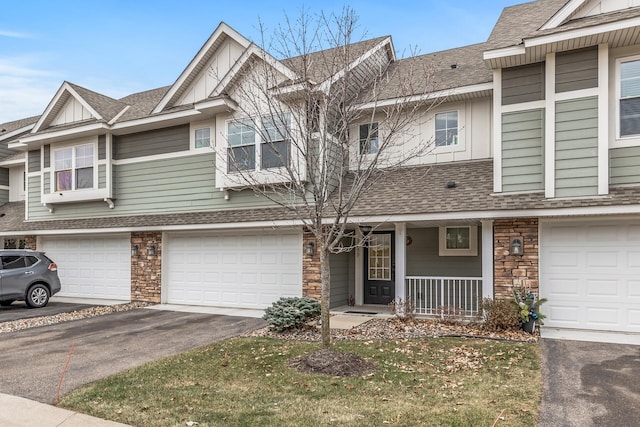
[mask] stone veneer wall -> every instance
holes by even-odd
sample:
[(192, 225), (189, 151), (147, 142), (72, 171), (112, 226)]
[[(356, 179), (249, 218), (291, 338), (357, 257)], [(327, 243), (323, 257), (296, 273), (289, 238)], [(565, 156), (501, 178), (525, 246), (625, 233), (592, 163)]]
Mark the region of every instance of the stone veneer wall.
[[(316, 241), (314, 236), (311, 232), (305, 231), (303, 234), (303, 277), (302, 292), (303, 296), (320, 300), (321, 296), (321, 281), (320, 256), (317, 247)], [(315, 248), (313, 255), (306, 255), (306, 245), (310, 242), (314, 242)]]
[[(494, 295), (495, 299), (506, 298), (512, 298), (512, 290), (516, 287), (525, 286), (538, 295), (539, 283), (539, 251), (538, 218), (518, 218), (516, 219), (498, 219), (494, 221)], [(511, 238), (518, 236), (522, 237), (524, 250), (522, 256), (513, 256), (509, 254), (510, 250)]]
[[(137, 256), (131, 256), (131, 301), (143, 301), (156, 303), (160, 303), (161, 293), (162, 244), (162, 232), (131, 232), (131, 245), (138, 245), (139, 248)], [(149, 248), (151, 244), (156, 244), (156, 252), (154, 256), (149, 255)]]
[(37, 250), (37, 237), (33, 235), (26, 235), (28, 236), (24, 236), (25, 244), (25, 249)]

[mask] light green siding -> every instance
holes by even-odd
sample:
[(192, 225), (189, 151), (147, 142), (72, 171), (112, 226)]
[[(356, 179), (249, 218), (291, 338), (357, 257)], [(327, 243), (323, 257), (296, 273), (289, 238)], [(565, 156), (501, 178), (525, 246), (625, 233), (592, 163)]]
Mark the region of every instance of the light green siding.
[(545, 87), (545, 65), (544, 62), (515, 67), (502, 69), (502, 105), (508, 105), (541, 100), (544, 99)]
[(627, 147), (623, 148), (610, 149), (610, 185), (632, 184), (636, 184), (640, 183), (640, 147)]
[(502, 119), (502, 192), (544, 190), (544, 109), (538, 109), (525, 111), (503, 114)]
[(106, 165), (104, 164), (100, 164), (102, 165), (98, 165), (98, 188), (102, 189), (107, 187), (106, 178)]
[(598, 191), (598, 101), (597, 97), (590, 97), (573, 100), (557, 102), (556, 107), (555, 158), (555, 197), (589, 196), (597, 195)]
[[(55, 219), (143, 214), (249, 208), (273, 205), (270, 201), (256, 196), (251, 190), (230, 191), (230, 200), (225, 201), (223, 192), (215, 187), (215, 156), (213, 152), (204, 154), (114, 166), (114, 194), (115, 209), (109, 209), (104, 201), (56, 204), (53, 215), (40, 205), (40, 180), (35, 187), (34, 179), (30, 179), (29, 198), (29, 219)], [(100, 167), (100, 175), (106, 175), (104, 167)]]
[(411, 245), (407, 246), (406, 258), (406, 271), (408, 276), (427, 276), (450, 277), (482, 277), (482, 260), (481, 227), (478, 227), (478, 256), (439, 256), (439, 229), (435, 227), (433, 228), (423, 228), (407, 229), (407, 236), (411, 237), (412, 241)]
[(9, 202), (9, 190), (5, 190), (4, 189), (0, 190), (0, 205), (4, 204), (8, 202)]
[(51, 192), (51, 172), (44, 172), (43, 175), (44, 189), (44, 193), (46, 194), (50, 194)]

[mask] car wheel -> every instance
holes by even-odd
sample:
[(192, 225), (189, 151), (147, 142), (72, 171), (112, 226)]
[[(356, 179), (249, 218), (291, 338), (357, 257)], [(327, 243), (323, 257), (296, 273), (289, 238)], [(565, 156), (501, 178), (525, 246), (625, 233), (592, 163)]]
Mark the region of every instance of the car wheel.
[(49, 300), (49, 291), (47, 287), (41, 284), (35, 284), (28, 290), (26, 298), (26, 304), (31, 308), (38, 308), (46, 306)]
[(13, 300), (3, 300), (5, 301), (0, 301), (0, 306), (4, 307), (9, 306), (15, 301)]

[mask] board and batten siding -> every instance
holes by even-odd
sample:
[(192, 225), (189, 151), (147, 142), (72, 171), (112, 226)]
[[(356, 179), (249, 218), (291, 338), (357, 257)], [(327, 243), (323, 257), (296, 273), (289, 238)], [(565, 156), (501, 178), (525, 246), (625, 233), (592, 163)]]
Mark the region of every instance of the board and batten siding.
[(544, 62), (509, 68), (502, 69), (502, 105), (509, 105), (540, 100), (544, 99), (545, 91), (545, 66)]
[[(224, 193), (215, 187), (215, 154), (211, 152), (158, 160), (118, 165), (114, 167), (114, 209), (109, 209), (105, 202), (86, 202), (63, 204), (56, 204), (54, 214), (49, 213), (48, 209), (42, 206), (40, 199), (40, 178), (37, 179), (37, 186), (33, 186), (34, 178), (29, 179), (29, 219), (67, 219), (83, 217), (96, 217), (116, 215), (132, 215), (175, 212), (185, 212), (230, 209), (255, 208), (273, 206), (272, 202), (256, 196), (252, 190), (234, 191), (230, 193), (230, 200), (224, 200)], [(107, 170), (101, 168), (100, 175)]]
[(409, 276), (454, 277), (482, 277), (482, 247), (481, 238), (482, 234), (480, 225), (478, 228), (478, 256), (439, 256), (439, 230), (437, 227), (427, 228), (415, 228), (407, 229), (407, 236), (411, 237), (412, 241), (411, 245), (406, 247), (406, 274)]
[(609, 152), (610, 176), (610, 184), (613, 185), (636, 184), (640, 184), (640, 147), (628, 147), (612, 149)]
[(555, 161), (555, 197), (590, 196), (598, 195), (598, 97), (590, 97), (572, 100), (556, 102)]
[(503, 114), (502, 119), (502, 183), (504, 192), (544, 190), (544, 109), (530, 110)]
[(113, 137), (113, 158), (117, 160), (128, 159), (190, 150), (189, 149), (190, 145), (189, 138), (189, 125), (182, 125), (173, 127)]
[(598, 49), (595, 47), (574, 51), (564, 52), (556, 54), (556, 82), (555, 91), (558, 93), (598, 87)]

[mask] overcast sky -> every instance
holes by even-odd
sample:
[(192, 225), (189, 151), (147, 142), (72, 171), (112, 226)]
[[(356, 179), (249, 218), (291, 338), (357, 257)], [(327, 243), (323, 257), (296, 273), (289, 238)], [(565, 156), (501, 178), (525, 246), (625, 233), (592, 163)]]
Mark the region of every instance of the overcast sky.
[(69, 0), (60, 1), (42, 0), (5, 0), (0, 15), (0, 123), (41, 114), (62, 83), (66, 80), (114, 98), (118, 98), (137, 92), (172, 84), (222, 20), (251, 40), (260, 41), (259, 21), (263, 22), (268, 32), (284, 20), (285, 14), (295, 18), (303, 7), (312, 13), (340, 11), (344, 5), (351, 6), (358, 14), (360, 27), (370, 37), (391, 35), (398, 54), (417, 48), (422, 54), (485, 41), (504, 7), (524, 2), (526, 0), (460, 0), (453, 2), (438, 0), (376, 2), (361, 0), (347, 2), (330, 0), (315, 2), (310, 6), (301, 1), (244, 1), (108, 0), (98, 2)]

